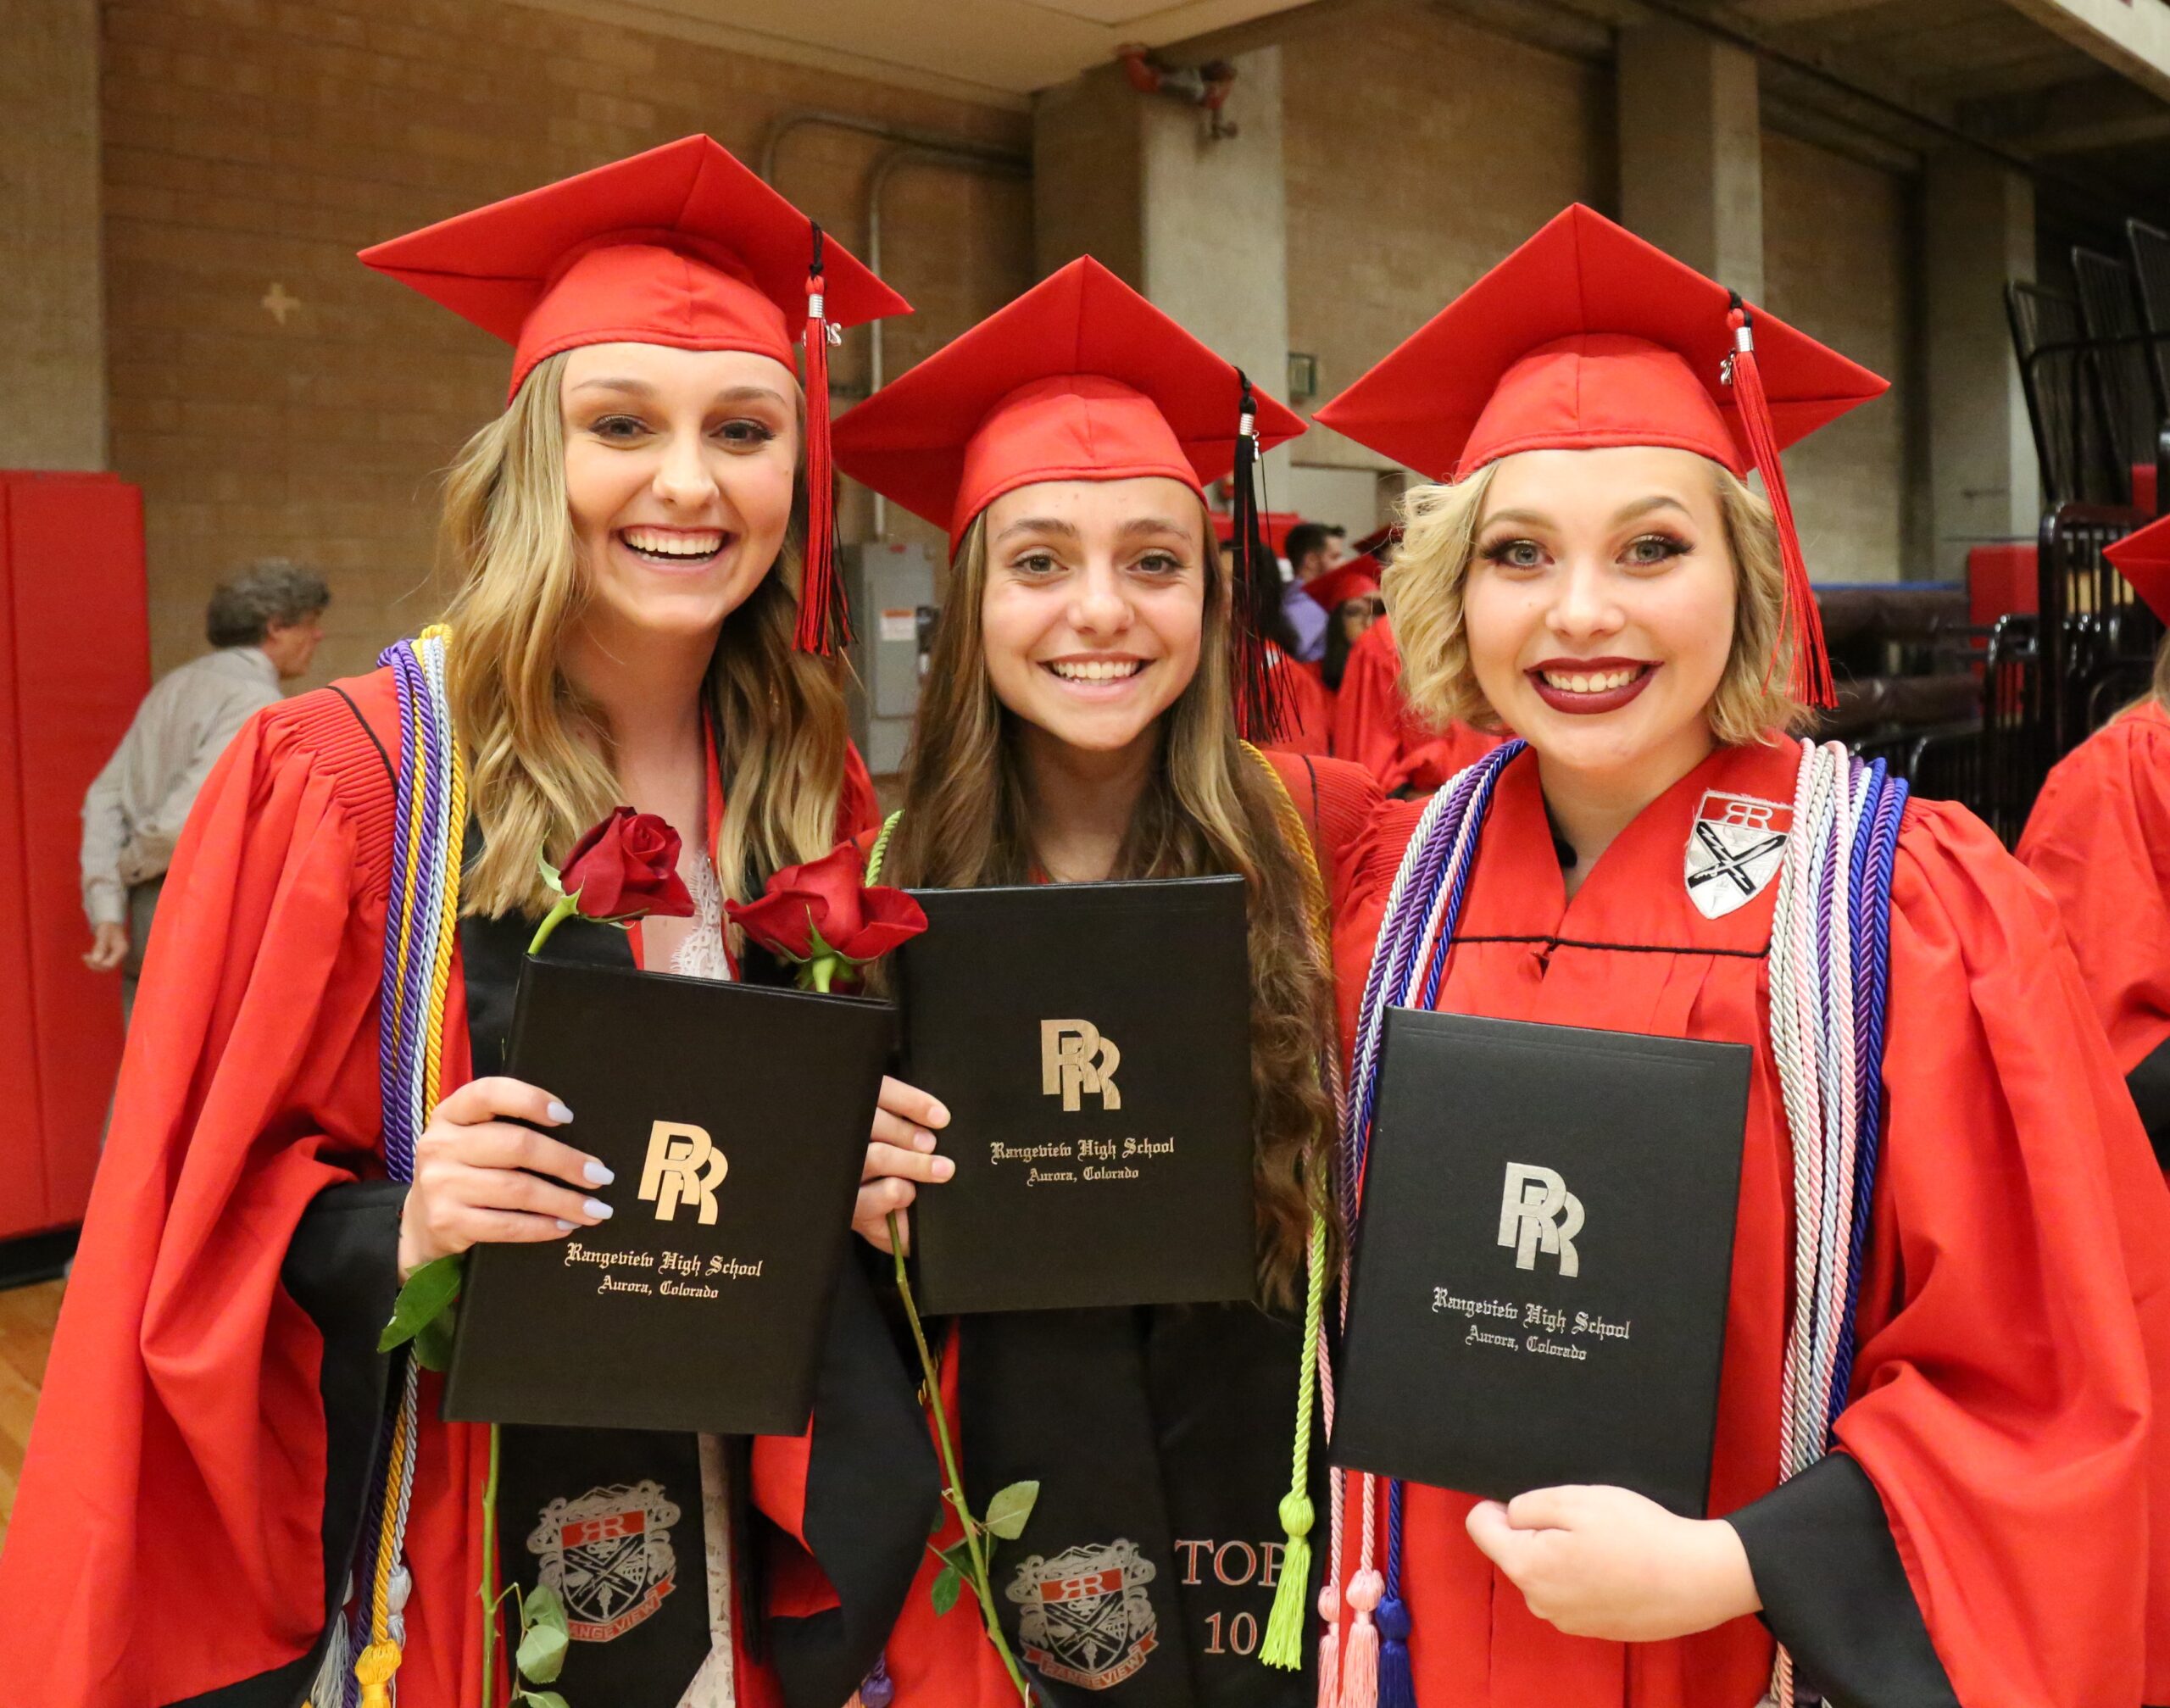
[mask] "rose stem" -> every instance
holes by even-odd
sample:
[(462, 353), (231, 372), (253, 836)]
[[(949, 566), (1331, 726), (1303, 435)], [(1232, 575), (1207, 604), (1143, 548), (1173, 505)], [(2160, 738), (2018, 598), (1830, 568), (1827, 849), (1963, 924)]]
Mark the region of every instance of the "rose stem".
[(480, 1594), (484, 1612), (481, 1641), (482, 1677), (481, 1703), (487, 1708), (494, 1702), (494, 1643), (498, 1604), (492, 1593), (495, 1568), (495, 1522), (499, 1469), (499, 1433), (497, 1424), (488, 1425), (488, 1452), (487, 1476), (482, 1496), (484, 1533), (482, 1540), (483, 1561)]
[(978, 1542), (978, 1527), (966, 1504), (941, 1395), (940, 1374), (931, 1353), (907, 1277), (903, 1239), (898, 1213), (891, 1210), (887, 1218), (898, 1285), (922, 1367), (949, 1487), (945, 1491), (956, 1508), (973, 1571), (974, 1588), (982, 1605), (986, 1628), (1023, 1704), (1032, 1704), (1032, 1694), (1008, 1644), (993, 1598), (988, 1568)]

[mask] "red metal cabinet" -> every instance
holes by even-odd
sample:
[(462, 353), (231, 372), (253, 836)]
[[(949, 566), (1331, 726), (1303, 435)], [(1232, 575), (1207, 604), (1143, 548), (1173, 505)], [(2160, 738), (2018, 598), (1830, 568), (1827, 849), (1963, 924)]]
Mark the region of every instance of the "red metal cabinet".
[(81, 963), (90, 941), (78, 884), (81, 808), (86, 789), (120, 740), (149, 682), (142, 500), (138, 489), (108, 474), (0, 471), (0, 1238), (68, 1226), (81, 1219), (122, 1046), (118, 974), (94, 974)]

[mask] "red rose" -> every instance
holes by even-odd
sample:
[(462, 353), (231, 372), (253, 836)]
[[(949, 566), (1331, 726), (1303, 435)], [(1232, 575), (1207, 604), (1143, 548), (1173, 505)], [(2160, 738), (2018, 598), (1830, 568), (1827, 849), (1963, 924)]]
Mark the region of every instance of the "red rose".
[(856, 964), (876, 960), (926, 928), (925, 913), (912, 898), (894, 887), (864, 885), (862, 857), (849, 843), (815, 861), (782, 869), (770, 880), (764, 895), (753, 902), (725, 904), (731, 919), (754, 940), (783, 959), (802, 964), (832, 955)]
[(576, 900), (580, 915), (593, 920), (621, 920), (643, 915), (691, 916), (695, 910), (692, 897), (676, 870), (681, 848), (679, 834), (661, 817), (620, 806), (578, 839), (559, 876), (565, 895)]

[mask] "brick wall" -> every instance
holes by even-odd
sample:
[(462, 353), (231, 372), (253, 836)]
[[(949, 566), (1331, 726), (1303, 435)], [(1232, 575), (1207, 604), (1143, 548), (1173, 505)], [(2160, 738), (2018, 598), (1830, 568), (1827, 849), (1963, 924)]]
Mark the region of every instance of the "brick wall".
[[(1611, 69), (1582, 64), (1479, 29), (1416, 0), (1373, 0), (1372, 4), (1296, 15), (1283, 39), (1290, 345), (1318, 357), (1319, 403), (1335, 395), (1565, 205), (1579, 200), (1611, 212), (1617, 197)], [(1377, 456), (1316, 428), (1295, 448), (1300, 462), (1377, 467)]]
[[(146, 491), (154, 664), (162, 671), (201, 649), (201, 611), (211, 586), (240, 560), (277, 551), (323, 565), (336, 595), (316, 680), (366, 669), (384, 642), (426, 620), (442, 597), (430, 577), (438, 476), (462, 441), (501, 406), (509, 353), (487, 336), (353, 261), (367, 243), (690, 132), (704, 130), (751, 163), (777, 114), (812, 106), (1020, 149), (1029, 143), (1028, 116), (576, 19), (498, 0), (109, 0), (104, 8), (103, 146), (112, 467)], [(893, 375), (1032, 282), (1031, 187), (1022, 181), (913, 169), (896, 176), (885, 213), (885, 275), (920, 310), (888, 332)], [(778, 186), (850, 244), (864, 246), (866, 179), (884, 144), (873, 137), (809, 129), (785, 144)], [(834, 366), (842, 403), (865, 376), (866, 334), (850, 332)], [(857, 501), (847, 507), (846, 537), (863, 525)]]
[(1785, 454), (1786, 468), (1810, 570), (1817, 581), (1868, 581), (1900, 579), (1907, 571), (1911, 480), (1907, 422), (1913, 353), (1911, 303), (1914, 289), (1906, 181), (1808, 142), (1766, 131), (1762, 147), (1766, 307), (1894, 383), (1892, 391), (1828, 426)]

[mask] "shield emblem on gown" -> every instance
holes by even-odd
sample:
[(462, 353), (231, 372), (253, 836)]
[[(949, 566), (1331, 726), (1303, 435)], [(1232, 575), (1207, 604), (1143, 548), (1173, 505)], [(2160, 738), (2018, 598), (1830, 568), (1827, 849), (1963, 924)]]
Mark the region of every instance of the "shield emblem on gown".
[(1052, 1556), (1033, 1555), (1020, 1564), (1005, 1594), (1020, 1606), (1020, 1635), (1027, 1659), (1043, 1676), (1089, 1689), (1107, 1689), (1137, 1673), (1157, 1645), (1156, 1616), (1145, 1586), (1155, 1577), (1155, 1566), (1127, 1539), (1104, 1545), (1074, 1547)]
[(557, 1591), (566, 1607), (570, 1637), (577, 1641), (608, 1642), (648, 1619), (675, 1587), (676, 1558), (668, 1527), (680, 1518), (681, 1509), (652, 1481), (593, 1489), (578, 1499), (554, 1500), (543, 1511), (541, 1522), (528, 1539), (528, 1548), (540, 1558), (540, 1579)]
[(1717, 919), (1741, 907), (1762, 892), (1782, 866), (1793, 817), (1791, 805), (1759, 798), (1711, 790), (1704, 794), (1689, 831), (1684, 857), (1684, 880), (1689, 898), (1705, 918)]

